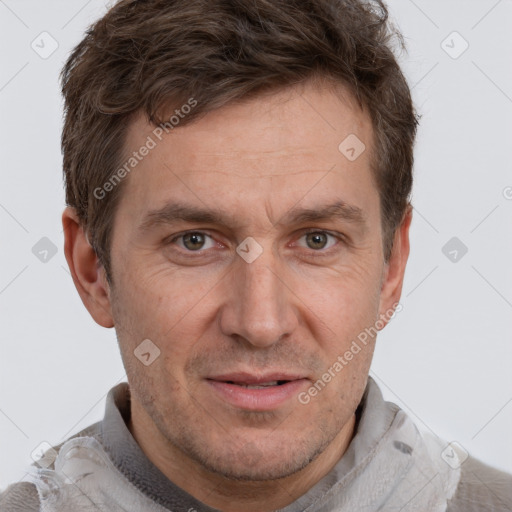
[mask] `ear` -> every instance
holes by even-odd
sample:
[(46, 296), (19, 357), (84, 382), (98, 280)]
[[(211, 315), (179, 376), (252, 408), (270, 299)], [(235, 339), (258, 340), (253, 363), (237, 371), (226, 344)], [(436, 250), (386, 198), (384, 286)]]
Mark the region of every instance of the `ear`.
[(65, 242), (64, 246), (65, 256), (75, 285), (83, 303), (95, 321), (100, 325), (107, 328), (113, 327), (114, 325), (110, 302), (110, 291), (103, 267), (100, 263), (94, 250), (89, 243), (85, 234), (80, 224), (75, 209), (67, 206), (62, 215)]
[(399, 301), (401, 296), (402, 289), (405, 270), (410, 250), (409, 237), (409, 230), (412, 218), (412, 206), (409, 204), (401, 224), (396, 230), (394, 236), (393, 245), (390, 257), (384, 268), (381, 289), (379, 311), (379, 317), (386, 325), (390, 318), (390, 312)]

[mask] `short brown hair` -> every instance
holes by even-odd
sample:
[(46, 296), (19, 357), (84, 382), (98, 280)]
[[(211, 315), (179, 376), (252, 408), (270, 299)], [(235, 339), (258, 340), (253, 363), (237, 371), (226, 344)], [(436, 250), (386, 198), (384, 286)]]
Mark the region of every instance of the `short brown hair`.
[(118, 171), (128, 125), (134, 114), (141, 112), (155, 125), (162, 123), (171, 109), (185, 103), (192, 95), (197, 104), (179, 125), (191, 122), (199, 116), (234, 101), (255, 96), (261, 92), (293, 85), (320, 76), (348, 87), (360, 105), (368, 110), (372, 120), (374, 135), (372, 170), (380, 195), (384, 251), (386, 262), (391, 252), (394, 232), (401, 222), (408, 206), (412, 183), (413, 149), (417, 121), (408, 86), (391, 48), (392, 39), (403, 49), (401, 34), (389, 26), (387, 8), (382, 1), (348, 0), (121, 0), (90, 28), (69, 57), (62, 72), (62, 89), (65, 100), (65, 120), (62, 137), (67, 204), (75, 208), (81, 223), (111, 283), (110, 243), (114, 216), (122, 188), (121, 184), (99, 200), (93, 192)]

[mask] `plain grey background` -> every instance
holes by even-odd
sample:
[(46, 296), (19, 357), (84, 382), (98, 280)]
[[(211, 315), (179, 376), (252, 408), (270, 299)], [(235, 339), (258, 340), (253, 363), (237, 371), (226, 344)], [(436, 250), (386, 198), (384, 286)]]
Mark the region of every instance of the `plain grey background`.
[[(484, 462), (512, 472), (512, 194), (512, 69), (511, 0), (391, 0), (391, 15), (404, 33), (409, 53), (399, 56), (422, 118), (417, 141), (413, 203), (415, 208), (411, 234), (412, 251), (406, 272), (401, 311), (380, 335), (371, 372), (387, 398), (405, 408), (421, 430), (431, 430), (448, 442), (455, 441)], [(0, 489), (24, 475), (32, 453), (43, 442), (54, 444), (102, 417), (105, 397), (111, 386), (125, 379), (114, 331), (97, 326), (85, 310), (74, 287), (65, 261), (60, 216), (64, 206), (60, 145), (62, 113), (58, 74), (71, 48), (80, 41), (87, 26), (106, 11), (104, 0), (0, 0), (0, 117), (1, 164), (0, 213), (2, 243), (0, 285), (1, 334), (0, 382)]]

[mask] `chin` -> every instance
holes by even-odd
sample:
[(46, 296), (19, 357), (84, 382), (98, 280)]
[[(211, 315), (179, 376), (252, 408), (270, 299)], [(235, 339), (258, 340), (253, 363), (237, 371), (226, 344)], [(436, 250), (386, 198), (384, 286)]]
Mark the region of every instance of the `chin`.
[(212, 464), (208, 461), (203, 462), (204, 467), (209, 471), (230, 480), (253, 482), (259, 482), (272, 481), (288, 477), (304, 469), (311, 461), (310, 459), (304, 460), (302, 457), (301, 460), (278, 460), (271, 462), (265, 462), (258, 464), (244, 464), (242, 460), (237, 461), (236, 465), (233, 465), (233, 461), (226, 461), (223, 463), (219, 460), (216, 464)]
[(286, 478), (302, 470), (321, 454), (329, 443), (325, 440), (318, 440), (314, 444), (311, 439), (297, 442), (292, 446), (287, 446), (279, 441), (279, 446), (269, 445), (260, 449), (255, 442), (240, 443), (241, 447), (237, 449), (232, 445), (226, 450), (225, 445), (216, 450), (210, 448), (207, 453), (189, 453), (189, 455), (202, 465), (208, 471), (231, 480), (261, 482)]

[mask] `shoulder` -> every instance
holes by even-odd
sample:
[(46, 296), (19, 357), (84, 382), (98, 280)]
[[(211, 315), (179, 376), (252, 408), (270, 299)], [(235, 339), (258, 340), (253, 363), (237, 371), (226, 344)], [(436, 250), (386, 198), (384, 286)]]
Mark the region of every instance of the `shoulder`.
[(39, 512), (40, 504), (37, 490), (34, 484), (27, 482), (21, 482), (12, 484), (0, 494), (0, 510), (3, 512)]
[[(10, 485), (0, 493), (0, 512), (39, 512), (40, 508), (40, 504), (39, 495), (36, 487), (33, 483), (25, 481), (21, 481)], [(91, 425), (69, 438), (70, 439), (81, 436), (91, 436), (101, 440), (101, 435), (100, 422)], [(52, 448), (57, 454), (64, 442)], [(48, 469), (54, 469), (53, 462), (48, 465)], [(35, 462), (32, 466), (36, 466)], [(43, 457), (45, 457), (49, 450)]]
[(512, 475), (489, 466), (474, 458), (470, 457), (461, 465), (461, 474), (460, 481), (455, 494), (448, 504), (447, 512), (479, 512), (483, 510), (487, 512), (497, 512), (512, 511)]

